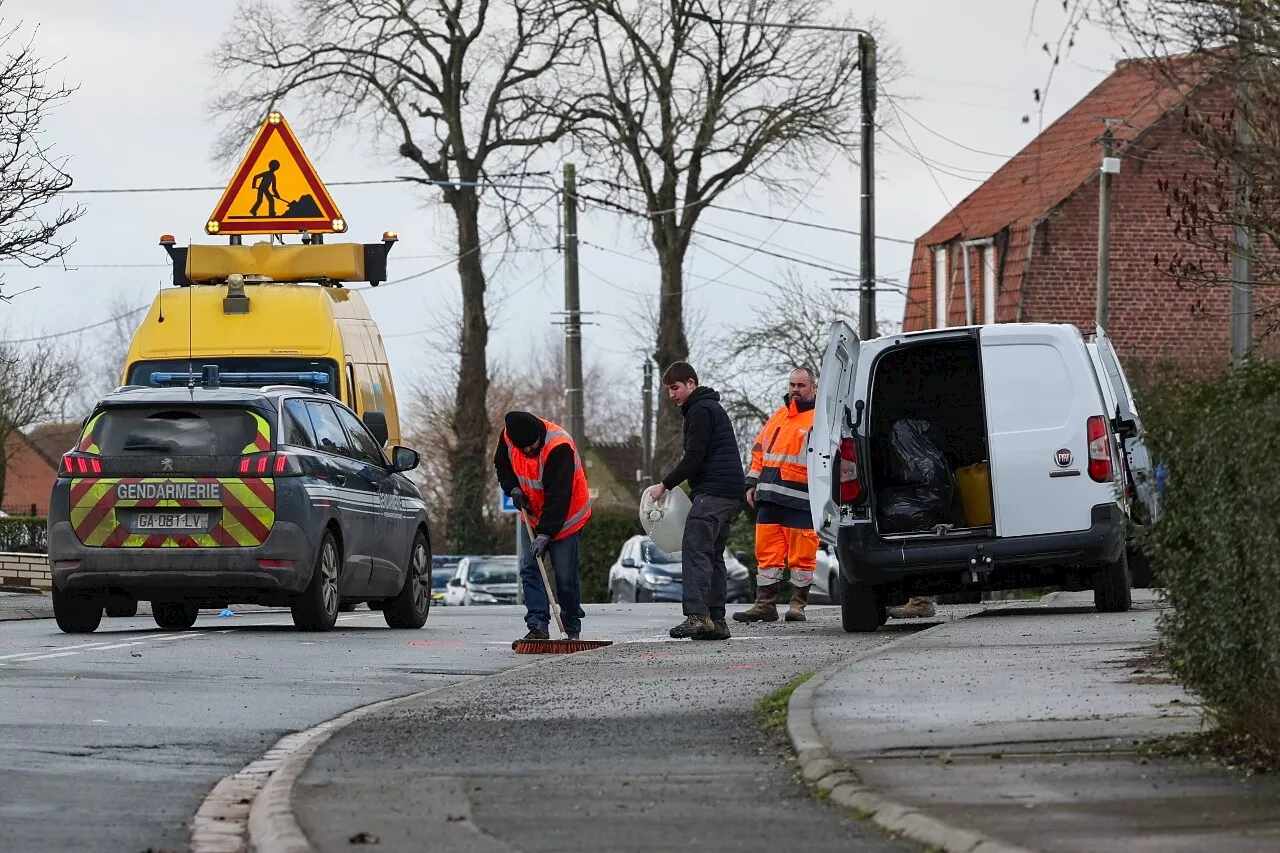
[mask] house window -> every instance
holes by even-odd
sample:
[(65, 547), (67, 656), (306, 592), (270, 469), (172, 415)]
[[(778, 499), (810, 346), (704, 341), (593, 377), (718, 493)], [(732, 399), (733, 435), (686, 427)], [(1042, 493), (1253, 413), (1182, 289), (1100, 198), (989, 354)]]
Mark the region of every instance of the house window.
[(983, 302), (984, 323), (993, 325), (996, 321), (996, 303), (997, 299), (996, 278), (996, 251), (994, 246), (983, 246), (982, 251)]
[(934, 248), (934, 283), (935, 305), (935, 328), (942, 328), (947, 326), (947, 316), (949, 305), (949, 290), (947, 278), (947, 247)]

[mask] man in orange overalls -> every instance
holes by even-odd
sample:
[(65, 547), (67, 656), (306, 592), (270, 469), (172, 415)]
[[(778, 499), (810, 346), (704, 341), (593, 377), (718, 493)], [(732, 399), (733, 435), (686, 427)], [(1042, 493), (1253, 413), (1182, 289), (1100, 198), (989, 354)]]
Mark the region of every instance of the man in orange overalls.
[(806, 450), (808, 435), (813, 426), (817, 379), (808, 367), (799, 367), (791, 372), (784, 404), (765, 424), (753, 446), (751, 467), (747, 477), (746, 502), (757, 509), (755, 534), (757, 567), (757, 600), (750, 609), (732, 615), (739, 622), (774, 621), (778, 619), (777, 604), (783, 569), (790, 570), (791, 601), (785, 619), (789, 621), (804, 621), (806, 604), (816, 565), (818, 539), (812, 525), (808, 491)]

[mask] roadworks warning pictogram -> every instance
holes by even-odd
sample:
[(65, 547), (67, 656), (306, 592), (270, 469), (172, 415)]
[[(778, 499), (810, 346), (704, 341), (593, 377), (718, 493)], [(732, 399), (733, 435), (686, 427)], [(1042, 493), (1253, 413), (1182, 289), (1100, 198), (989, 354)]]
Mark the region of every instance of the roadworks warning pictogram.
[(280, 234), (305, 232), (317, 234), (346, 232), (346, 223), (282, 114), (272, 111), (254, 138), (206, 225), (207, 234), (219, 235)]

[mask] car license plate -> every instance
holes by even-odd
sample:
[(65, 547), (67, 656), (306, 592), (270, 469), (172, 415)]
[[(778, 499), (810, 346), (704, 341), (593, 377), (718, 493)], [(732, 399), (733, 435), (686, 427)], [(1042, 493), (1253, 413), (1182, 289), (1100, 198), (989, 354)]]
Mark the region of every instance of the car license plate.
[(171, 512), (169, 513), (138, 513), (134, 520), (134, 529), (140, 531), (165, 530), (202, 531), (209, 528), (210, 512)]

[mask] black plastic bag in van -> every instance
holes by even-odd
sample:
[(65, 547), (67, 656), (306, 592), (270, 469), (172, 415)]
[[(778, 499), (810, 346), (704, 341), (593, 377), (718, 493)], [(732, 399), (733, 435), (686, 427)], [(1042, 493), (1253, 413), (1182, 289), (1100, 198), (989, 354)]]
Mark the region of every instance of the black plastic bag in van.
[(880, 534), (904, 533), (929, 530), (944, 522), (949, 503), (944, 503), (939, 489), (934, 486), (907, 486), (886, 489), (880, 494), (878, 504), (878, 520)]
[(889, 453), (891, 487), (879, 493), (877, 504), (880, 533), (899, 533), (927, 530), (949, 520), (955, 493), (954, 474), (936, 439), (936, 431), (932, 424), (922, 419), (904, 418), (894, 423), (890, 430)]

